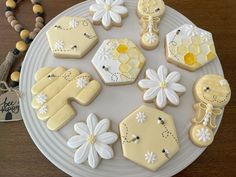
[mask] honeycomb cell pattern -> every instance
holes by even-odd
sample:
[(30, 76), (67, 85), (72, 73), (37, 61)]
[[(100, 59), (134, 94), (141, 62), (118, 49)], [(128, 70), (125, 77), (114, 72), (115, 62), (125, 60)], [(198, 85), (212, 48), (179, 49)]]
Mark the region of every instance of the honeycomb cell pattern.
[(145, 59), (142, 53), (141, 52), (131, 40), (127, 39), (109, 39), (104, 41), (96, 53), (92, 60), (92, 63), (95, 68), (101, 77), (105, 84), (110, 85), (121, 85), (133, 83), (135, 81), (143, 67), (145, 63)]
[(195, 26), (187, 24), (186, 24), (174, 30), (167, 34), (166, 39), (166, 50), (168, 61), (190, 71), (194, 71), (198, 69), (217, 58), (217, 56), (213, 39), (211, 33)]

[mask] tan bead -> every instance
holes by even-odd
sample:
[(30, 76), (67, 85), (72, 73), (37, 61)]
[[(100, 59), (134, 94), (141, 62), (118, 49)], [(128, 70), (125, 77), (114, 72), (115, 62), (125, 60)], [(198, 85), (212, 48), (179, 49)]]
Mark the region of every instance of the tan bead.
[(14, 26), (15, 31), (20, 32), (23, 27), (21, 26), (23, 25), (17, 24)]
[(27, 38), (28, 36), (29, 38), (29, 33), (31, 33), (27, 30), (22, 30), (20, 33), (21, 40), (22, 38), (23, 40)]
[(36, 28), (35, 27), (34, 32), (39, 33), (41, 29), (40, 28)]
[(33, 7), (33, 11), (35, 14), (39, 13), (43, 13), (44, 11), (42, 6), (38, 4), (35, 4)]
[(42, 29), (44, 26), (42, 23), (38, 22), (36, 22), (35, 27), (38, 28)]
[(44, 19), (41, 17), (36, 17), (36, 20), (34, 21), (42, 23), (43, 24), (44, 23)]
[(37, 33), (35, 32), (31, 32), (29, 36), (30, 36), (31, 39), (34, 39), (36, 37)]
[(13, 16), (9, 16), (7, 19), (8, 22), (11, 23), (11, 21), (15, 20), (15, 17)]
[(6, 6), (12, 8), (10, 9), (14, 9), (16, 6), (16, 2), (13, 0), (7, 0), (6, 2)]
[(27, 44), (23, 41), (18, 41), (16, 44), (16, 49), (17, 49), (21, 52), (25, 52), (27, 49), (28, 48)]
[(5, 14), (6, 18), (10, 17), (8, 16), (13, 16), (13, 12), (11, 11), (6, 11)]
[(19, 23), (17, 20), (12, 20), (14, 21), (10, 21), (12, 22), (10, 23), (13, 28), (15, 28), (13, 27)]
[(19, 82), (20, 76), (20, 72), (16, 72), (18, 71), (14, 72), (13, 72), (10, 77), (12, 81)]

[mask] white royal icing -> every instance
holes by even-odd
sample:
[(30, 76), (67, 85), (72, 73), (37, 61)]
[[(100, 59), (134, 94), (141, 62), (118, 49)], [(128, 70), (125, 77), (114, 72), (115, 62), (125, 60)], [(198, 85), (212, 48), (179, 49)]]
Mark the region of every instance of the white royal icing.
[(38, 104), (42, 105), (46, 102), (48, 98), (46, 94), (42, 93), (41, 93), (37, 95), (35, 99)]
[(222, 80), (220, 80), (220, 85), (223, 86), (227, 85), (228, 83), (228, 81), (224, 79)]
[(116, 134), (112, 132), (107, 132), (110, 126), (110, 121), (107, 119), (102, 119), (102, 120), (98, 122), (98, 120), (95, 114), (90, 114), (87, 119), (86, 124), (84, 123), (76, 123), (74, 126), (74, 130), (80, 135), (76, 135), (72, 137), (68, 140), (67, 144), (70, 148), (77, 149), (75, 153), (74, 158), (75, 163), (79, 164), (84, 163), (88, 158), (88, 163), (92, 168), (96, 168), (99, 163), (100, 159), (100, 157), (104, 159), (111, 159), (114, 155), (112, 148), (109, 145), (114, 143), (117, 139), (118, 138), (117, 134)]
[(60, 50), (64, 49), (64, 42), (62, 41), (56, 41), (55, 44), (55, 50)]
[(209, 132), (209, 128), (207, 127), (203, 127), (198, 129), (197, 128), (196, 135), (199, 141), (204, 142), (204, 143), (210, 140), (211, 138), (211, 133)]
[(149, 33), (146, 33), (145, 37), (145, 41), (149, 44), (152, 44), (158, 41), (157, 35), (151, 32), (147, 32)]
[(138, 84), (142, 89), (147, 89), (145, 92), (143, 97), (145, 101), (150, 101), (156, 99), (156, 104), (159, 108), (163, 108), (167, 105), (167, 101), (174, 105), (179, 105), (179, 97), (177, 93), (184, 93), (187, 89), (182, 85), (178, 83), (177, 83), (181, 78), (181, 76), (179, 72), (172, 72), (168, 74), (168, 70), (165, 66), (161, 65), (156, 72), (154, 69), (149, 69), (146, 71), (146, 75), (147, 79), (140, 80)]
[(89, 82), (88, 79), (87, 79), (83, 77), (82, 77), (78, 79), (77, 80), (76, 85), (77, 83), (77, 88), (83, 88), (87, 86)]
[(101, 21), (104, 27), (108, 27), (111, 26), (112, 22), (117, 23), (115, 24), (120, 24), (122, 20), (122, 16), (128, 13), (128, 9), (123, 5), (125, 1), (121, 0), (96, 0), (96, 3), (91, 5), (90, 7), (90, 11), (94, 12), (93, 19), (93, 21)]
[(69, 26), (73, 29), (77, 27), (79, 23), (78, 22), (76, 19), (72, 19), (69, 23)]
[(138, 112), (136, 116), (136, 119), (138, 123), (144, 123), (145, 119), (146, 121), (146, 116), (144, 112)]
[(154, 164), (156, 162), (157, 158), (156, 154), (153, 152), (147, 152), (145, 155), (145, 161), (149, 164)]
[(43, 105), (38, 111), (39, 114), (46, 114), (48, 112), (48, 108), (47, 105)]

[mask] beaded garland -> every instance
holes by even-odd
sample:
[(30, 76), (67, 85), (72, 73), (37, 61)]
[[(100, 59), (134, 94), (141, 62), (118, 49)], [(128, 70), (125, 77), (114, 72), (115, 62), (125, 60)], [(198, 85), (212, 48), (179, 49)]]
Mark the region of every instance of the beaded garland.
[[(0, 80), (5, 81), (7, 79), (10, 69), (15, 61), (19, 56), (23, 54), (27, 51), (28, 47), (33, 40), (41, 29), (44, 27), (44, 17), (43, 19), (44, 14), (44, 10), (41, 4), (41, 0), (31, 0), (33, 6), (32, 10), (36, 16), (35, 23), (35, 27), (33, 31), (31, 32), (23, 27), (20, 23), (16, 18), (14, 14), (14, 10), (16, 9), (17, 5), (21, 0), (6, 0), (6, 8), (5, 15), (9, 24), (13, 27), (15, 31), (19, 33), (21, 40), (17, 42), (15, 47), (13, 50), (9, 51), (8, 55), (6, 57), (5, 61), (1, 64), (0, 69)], [(19, 82), (20, 74), (21, 67), (18, 67), (16, 71), (11, 74), (10, 79), (11, 79), (10, 86), (14, 87), (18, 86)]]

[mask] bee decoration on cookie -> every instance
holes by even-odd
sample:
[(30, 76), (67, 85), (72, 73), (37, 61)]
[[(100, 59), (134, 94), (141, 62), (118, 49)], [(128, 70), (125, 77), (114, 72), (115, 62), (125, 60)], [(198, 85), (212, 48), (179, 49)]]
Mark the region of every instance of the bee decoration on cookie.
[(217, 127), (216, 122), (216, 118), (223, 114), (223, 109), (227, 104), (230, 100), (231, 96), (231, 90), (228, 81), (219, 75), (209, 74), (211, 75), (206, 75), (202, 77), (197, 81), (195, 85), (194, 90), (195, 97), (198, 103), (195, 104), (194, 107), (196, 114), (192, 121), (192, 125), (189, 132), (192, 142), (196, 145), (200, 147), (204, 147), (208, 146), (212, 143), (214, 139), (214, 135), (213, 130)]
[(139, 0), (137, 11), (137, 13), (140, 19), (141, 29), (141, 45), (144, 49), (149, 50), (155, 49), (159, 44), (160, 41), (159, 36), (159, 30), (158, 28), (161, 18), (165, 11), (165, 4), (163, 0)]

